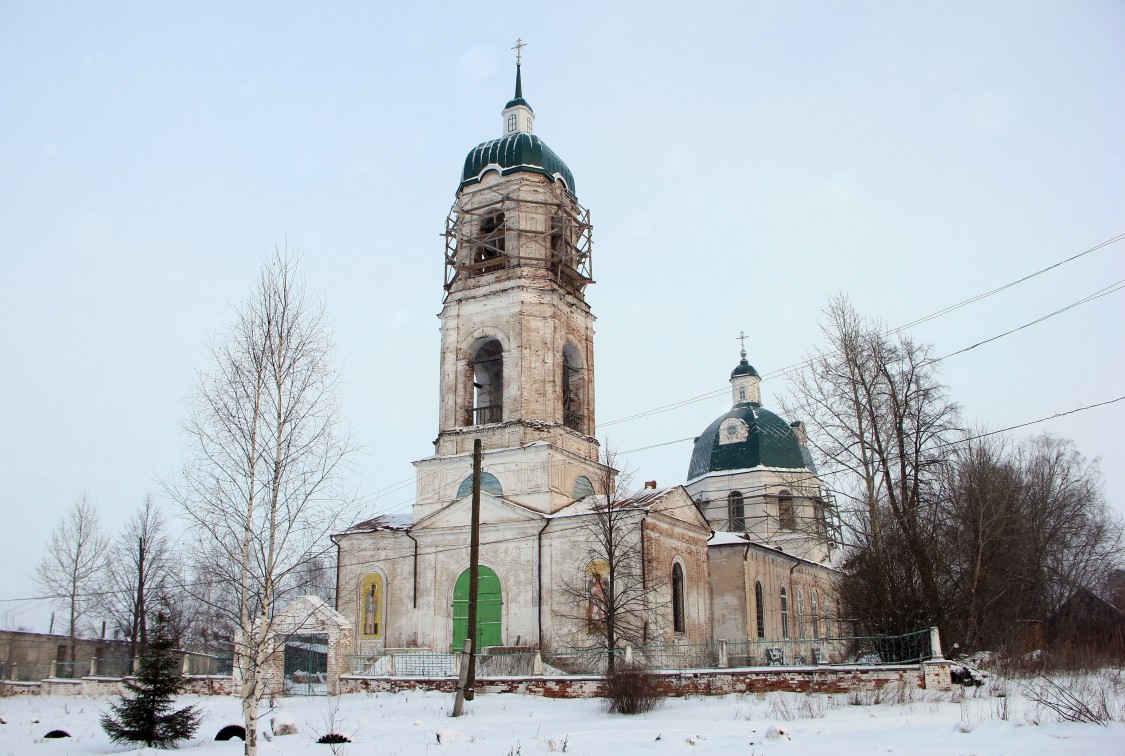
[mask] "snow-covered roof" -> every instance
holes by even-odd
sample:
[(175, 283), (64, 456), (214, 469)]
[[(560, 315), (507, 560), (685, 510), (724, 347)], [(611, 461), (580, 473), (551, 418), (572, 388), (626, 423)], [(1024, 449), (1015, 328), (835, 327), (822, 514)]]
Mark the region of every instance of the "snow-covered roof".
[[(625, 509), (631, 508), (640, 509), (648, 509), (673, 491), (676, 487), (659, 489), (645, 489), (621, 499), (610, 502), (613, 507)], [(603, 495), (595, 495), (580, 499), (546, 517), (551, 518), (567, 517), (588, 514), (605, 507), (607, 497)]]
[(345, 533), (360, 532), (367, 532), (383, 530), (395, 530), (399, 531), (408, 530), (413, 522), (411, 513), (396, 513), (394, 514), (384, 514), (355, 524), (346, 529)]

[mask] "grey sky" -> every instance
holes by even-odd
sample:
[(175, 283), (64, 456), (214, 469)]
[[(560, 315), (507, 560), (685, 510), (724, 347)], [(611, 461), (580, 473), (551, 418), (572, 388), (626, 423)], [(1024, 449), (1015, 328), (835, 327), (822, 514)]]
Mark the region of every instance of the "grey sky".
[[(354, 486), (373, 509), (405, 510), (413, 499), (413, 460), (431, 454), (436, 425), (443, 226), (466, 152), (501, 133), (500, 110), (512, 92), (514, 39), (525, 39), (524, 93), (537, 113), (536, 131), (573, 169), (579, 200), (593, 215), (598, 419), (604, 423), (723, 388), (737, 357), (739, 329), (748, 332), (750, 360), (763, 374), (797, 363), (818, 340), (817, 317), (828, 296), (846, 290), (859, 310), (898, 326), (1125, 233), (1125, 5), (1119, 2), (761, 3), (524, 3), (487, 11), (465, 3), (59, 3), (0, 0), (0, 255), (4, 369), (0, 374), (0, 496), (8, 529), (0, 558), (0, 599), (34, 595), (30, 577), (53, 523), (85, 487), (98, 502), (107, 525), (117, 526), (179, 461), (184, 400), (211, 335), (222, 329), (275, 241), (302, 249), (309, 286), (324, 295), (337, 335), (344, 404), (361, 445)], [(1125, 394), (1120, 291), (943, 363), (943, 376), (969, 421), (1002, 428)], [(1125, 240), (993, 297), (911, 330), (943, 355), (1034, 319), (1125, 278)], [(1030, 427), (1074, 438), (1086, 455), (1102, 457), (1109, 495), (1119, 510), (1125, 501), (1124, 402)], [(603, 429), (622, 451), (695, 435), (729, 404), (720, 396)], [(683, 482), (691, 444), (681, 443), (628, 455), (638, 481)], [(8, 601), (17, 620), (45, 630), (49, 609)], [(781, 378), (763, 383), (764, 402), (774, 408), (785, 385)]]

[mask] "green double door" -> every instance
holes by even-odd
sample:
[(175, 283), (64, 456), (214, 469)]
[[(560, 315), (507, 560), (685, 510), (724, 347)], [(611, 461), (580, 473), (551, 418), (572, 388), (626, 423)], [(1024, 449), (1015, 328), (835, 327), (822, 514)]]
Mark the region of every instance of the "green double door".
[[(488, 567), (480, 566), (478, 570), (478, 597), (476, 650), (484, 647), (502, 645), (502, 629), (501, 625), (502, 607), (501, 584), (495, 572)], [(468, 613), (470, 572), (467, 568), (459, 577), (455, 584), (452, 607), (453, 616), (452, 649), (460, 652), (468, 635)]]

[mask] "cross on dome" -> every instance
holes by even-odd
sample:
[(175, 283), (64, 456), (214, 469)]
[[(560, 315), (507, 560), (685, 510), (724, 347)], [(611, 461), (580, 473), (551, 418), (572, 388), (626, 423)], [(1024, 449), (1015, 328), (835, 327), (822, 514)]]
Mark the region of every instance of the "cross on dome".
[(521, 38), (517, 38), (517, 42), (511, 49), (516, 50), (516, 58), (517, 66), (521, 65), (522, 59), (522, 48), (526, 46), (526, 43), (523, 42)]
[(736, 340), (739, 340), (741, 345), (740, 356), (744, 361), (747, 355), (745, 348), (745, 341), (747, 337), (744, 331), (740, 331), (740, 333)]

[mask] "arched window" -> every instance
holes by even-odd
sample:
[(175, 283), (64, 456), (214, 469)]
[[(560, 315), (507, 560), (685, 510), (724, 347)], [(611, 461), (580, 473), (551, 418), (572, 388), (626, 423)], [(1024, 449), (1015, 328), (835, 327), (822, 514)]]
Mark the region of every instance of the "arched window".
[(737, 491), (733, 491), (728, 494), (728, 530), (732, 532), (740, 532), (746, 529), (745, 521), (744, 502), (744, 498), (741, 492)]
[(678, 563), (674, 563), (672, 573), (672, 582), (673, 628), (675, 633), (686, 633), (685, 614), (684, 589), (684, 580), (682, 566)]
[(479, 228), (473, 249), (473, 266), (471, 270), (473, 275), (486, 273), (502, 269), (505, 265), (504, 257), (505, 247), (505, 214), (503, 210), (493, 209), (485, 213), (479, 223)]
[(798, 588), (797, 593), (796, 615), (797, 637), (803, 640), (805, 636), (804, 621), (805, 623), (804, 601), (802, 588)]
[(476, 425), (501, 422), (503, 418), (502, 406), (503, 398), (503, 348), (497, 339), (488, 339), (479, 344), (473, 353), (472, 361), (473, 401), (471, 414), (468, 425)]
[(577, 431), (583, 431), (583, 387), (584, 379), (581, 359), (578, 350), (573, 344), (568, 343), (563, 347), (562, 388), (562, 397), (564, 426)]
[(818, 639), (821, 637), (820, 632), (819, 603), (817, 590), (813, 590), (812, 595), (812, 634), (814, 639)]
[(764, 601), (764, 595), (762, 583), (758, 580), (755, 586), (756, 633), (758, 638), (765, 638)]
[(779, 524), (781, 529), (792, 530), (796, 530), (796, 518), (792, 495), (788, 490), (783, 489), (779, 491), (778, 499)]
[(580, 476), (575, 482), (572, 491), (572, 497), (577, 500), (594, 495), (595, 491), (592, 482), (585, 476)]
[[(481, 477), (481, 488), (482, 492), (487, 492), (496, 496), (503, 496), (502, 488), (498, 479), (492, 474), (482, 470)], [(461, 483), (458, 488), (454, 498), (459, 499), (472, 493), (473, 476), (469, 475)]]
[(514, 112), (508, 116), (507, 123), (507, 131), (512, 132), (516, 131), (517, 127), (517, 116)]
[(789, 628), (788, 601), (787, 589), (783, 586), (780, 590), (780, 606), (782, 633), (783, 639), (789, 639), (790, 635)]

